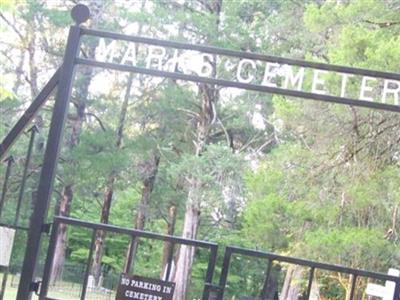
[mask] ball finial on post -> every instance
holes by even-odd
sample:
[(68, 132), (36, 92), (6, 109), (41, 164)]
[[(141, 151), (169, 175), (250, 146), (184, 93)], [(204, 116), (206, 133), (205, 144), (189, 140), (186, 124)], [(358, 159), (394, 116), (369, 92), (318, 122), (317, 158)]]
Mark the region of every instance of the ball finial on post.
[(76, 25), (81, 25), (79, 24), (83, 23), (88, 20), (90, 16), (90, 12), (89, 8), (85, 5), (81, 4), (77, 4), (79, 5), (74, 6), (71, 12), (72, 19), (76, 22)]

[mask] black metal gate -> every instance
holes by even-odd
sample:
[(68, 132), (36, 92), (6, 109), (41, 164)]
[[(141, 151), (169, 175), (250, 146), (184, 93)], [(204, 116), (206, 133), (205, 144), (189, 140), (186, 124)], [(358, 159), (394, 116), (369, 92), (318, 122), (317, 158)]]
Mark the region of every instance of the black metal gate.
[(259, 251), (241, 248), (233, 246), (226, 247), (219, 284), (219, 300), (224, 299), (224, 295), (228, 282), (229, 271), (233, 256), (262, 259), (267, 262), (264, 274), (264, 281), (262, 287), (257, 295), (247, 299), (274, 300), (286, 300), (285, 296), (280, 293), (278, 289), (271, 287), (272, 270), (274, 266), (280, 266), (284, 264), (303, 268), (306, 275), (304, 281), (300, 286), (298, 297), (303, 300), (308, 300), (311, 296), (311, 291), (312, 287), (315, 282), (314, 280), (318, 271), (323, 271), (349, 276), (351, 286), (348, 300), (362, 299), (361, 297), (364, 293), (365, 289), (365, 285), (363, 285), (361, 290), (359, 282), (362, 280), (369, 282), (375, 281), (392, 282), (396, 285), (393, 294), (393, 300), (400, 300), (400, 277), (392, 276), (385, 274), (372, 272), (335, 265), (316, 262), (308, 260), (285, 256)]
[[(399, 98), (395, 94), (397, 90), (389, 85), (394, 84), (400, 86), (400, 74), (303, 61), (251, 53), (234, 51), (212, 47), (186, 44), (134, 36), (129, 36), (84, 28), (79, 25), (89, 18), (90, 13), (87, 7), (83, 5), (77, 5), (72, 11), (72, 16), (76, 24), (70, 28), (63, 64), (6, 137), (0, 146), (0, 160), (4, 157), (11, 146), (52, 92), (57, 86), (57, 92), (36, 199), (30, 225), (28, 231), (28, 238), (17, 298), (21, 300), (30, 299), (33, 291), (37, 285), (34, 281), (34, 277), (42, 236), (49, 228), (46, 219), (54, 181), (60, 146), (64, 130), (64, 125), (67, 109), (69, 104), (75, 66), (79, 64), (116, 70), (222, 86), (230, 87), (343, 104), (400, 112)], [(84, 36), (138, 43), (154, 46), (172, 48), (178, 50), (196, 51), (208, 55), (219, 55), (239, 59), (239, 66), (247, 65), (253, 68), (256, 61), (270, 63), (329, 71), (346, 74), (384, 79), (385, 90), (393, 93), (393, 104), (386, 103), (386, 93), (381, 102), (375, 102), (370, 100), (349, 98), (344, 95), (337, 96), (329, 95), (317, 91), (307, 92), (297, 89), (290, 89), (279, 87), (273, 84), (259, 84), (251, 83), (253, 77), (243, 78), (238, 67), (238, 80), (229, 80), (201, 74), (197, 75), (145, 68), (139, 66), (119, 64), (80, 57), (79, 46)], [(353, 289), (356, 278), (362, 276), (386, 280), (396, 281), (396, 296), (399, 296), (399, 281), (392, 277), (380, 274), (364, 272), (355, 270), (277, 256), (254, 251), (228, 247), (225, 256), (220, 284), (216, 286), (212, 286), (212, 276), (216, 259), (216, 244), (188, 240), (114, 227), (109, 225), (88, 223), (83, 221), (61, 218), (55, 218), (54, 225), (43, 281), (43, 287), (40, 292), (42, 299), (48, 299), (47, 292), (49, 271), (54, 247), (54, 233), (58, 225), (62, 223), (90, 228), (94, 231), (99, 230), (105, 230), (145, 238), (165, 240), (175, 244), (183, 244), (209, 248), (211, 253), (205, 286), (202, 299), (207, 299), (210, 290), (219, 289), (217, 299), (222, 299), (226, 283), (231, 255), (235, 253), (267, 258), (270, 267), (273, 261), (279, 261), (303, 265), (310, 267), (310, 278), (304, 299), (307, 299), (315, 269), (333, 270), (353, 275)], [(264, 298), (268, 285), (269, 271), (267, 271), (266, 283), (260, 296)], [(0, 205), (5, 201), (1, 198)], [(84, 291), (81, 299), (85, 298)]]
[[(85, 267), (85, 272), (81, 289), (80, 300), (86, 299), (88, 280), (96, 235), (96, 231), (100, 230), (111, 233), (126, 235), (135, 240), (143, 239), (158, 240), (168, 242), (172, 245), (169, 249), (167, 268), (165, 272), (163, 280), (169, 281), (173, 264), (173, 257), (174, 247), (183, 245), (206, 249), (209, 251), (209, 256), (206, 274), (204, 280), (204, 286), (202, 296), (203, 300), (209, 299), (210, 290), (213, 280), (213, 276), (217, 258), (218, 246), (217, 244), (210, 242), (186, 239), (178, 237), (163, 235), (145, 231), (142, 231), (119, 227), (111, 225), (88, 222), (75, 219), (60, 217), (55, 217), (53, 222), (45, 266), (39, 294), (41, 300), (52, 300), (48, 296), (51, 269), (54, 256), (54, 250), (56, 246), (56, 239), (59, 225), (63, 224), (92, 230), (92, 237), (89, 249), (89, 253)], [(131, 257), (127, 268), (123, 271), (127, 273), (133, 272), (130, 268), (133, 257)]]
[[(89, 252), (85, 266), (85, 270), (79, 298), (85, 300), (87, 296), (88, 278), (92, 260), (96, 231), (101, 230), (111, 233), (126, 235), (133, 239), (147, 239), (168, 242), (172, 244), (168, 257), (167, 268), (164, 275), (163, 280), (168, 281), (173, 263), (173, 247), (183, 245), (206, 249), (210, 252), (203, 287), (202, 300), (220, 300), (227, 299), (226, 290), (229, 285), (228, 277), (233, 257), (255, 258), (265, 260), (266, 266), (264, 272), (260, 275), (264, 277), (262, 287), (257, 295), (239, 295), (239, 299), (248, 299), (271, 300), (284, 299), (279, 289), (271, 287), (272, 268), (283, 264), (295, 266), (304, 268), (303, 272), (306, 276), (299, 293), (299, 299), (306, 300), (310, 299), (312, 286), (317, 283), (314, 281), (317, 271), (324, 271), (349, 276), (351, 287), (349, 300), (361, 299), (366, 285), (357, 284), (363, 280), (367, 282), (394, 282), (395, 288), (392, 299), (400, 299), (400, 277), (379, 273), (367, 271), (291, 257), (265, 252), (231, 246), (225, 248), (219, 282), (215, 284), (214, 275), (217, 263), (218, 245), (211, 242), (193, 240), (119, 227), (111, 225), (88, 222), (70, 218), (54, 217), (42, 280), (37, 287), (37, 291), (40, 300), (58, 300), (48, 296), (50, 281), (50, 276), (56, 243), (56, 237), (59, 225), (62, 224), (92, 230), (92, 237)], [(128, 269), (123, 271), (129, 273), (133, 271)]]

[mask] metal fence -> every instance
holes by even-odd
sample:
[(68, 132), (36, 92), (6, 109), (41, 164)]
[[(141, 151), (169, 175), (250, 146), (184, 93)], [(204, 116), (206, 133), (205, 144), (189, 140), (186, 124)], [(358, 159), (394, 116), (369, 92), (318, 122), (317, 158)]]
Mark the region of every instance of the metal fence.
[[(87, 300), (88, 284), (90, 269), (93, 258), (94, 245), (97, 231), (101, 230), (106, 232), (126, 235), (134, 239), (145, 239), (169, 242), (172, 246), (168, 255), (167, 268), (165, 272), (164, 280), (168, 280), (171, 273), (174, 247), (178, 245), (185, 245), (209, 250), (209, 259), (206, 274), (204, 280), (204, 287), (202, 295), (203, 300), (209, 299), (210, 290), (210, 286), (212, 286), (214, 270), (216, 263), (218, 248), (216, 243), (194, 240), (137, 230), (124, 228), (112, 225), (95, 223), (69, 218), (60, 217), (55, 217), (53, 223), (47, 255), (42, 282), (40, 290), (40, 300), (53, 299), (48, 297), (48, 293), (50, 284), (50, 277), (57, 237), (58, 228), (60, 224), (75, 226), (92, 230), (92, 237), (88, 256), (84, 271), (83, 281), (80, 294), (80, 300)], [(135, 259), (132, 256), (128, 261)]]
[(322, 271), (334, 272), (349, 276), (351, 287), (349, 296), (346, 300), (353, 300), (360, 299), (360, 297), (356, 297), (357, 285), (357, 281), (362, 278), (372, 280), (395, 282), (395, 289), (393, 297), (393, 300), (400, 300), (400, 277), (393, 276), (385, 274), (367, 271), (329, 264), (323, 263), (297, 258), (284, 256), (271, 253), (247, 249), (232, 246), (228, 246), (225, 251), (220, 280), (218, 286), (219, 290), (217, 299), (224, 299), (224, 294), (227, 284), (229, 269), (231, 264), (232, 256), (236, 255), (253, 258), (263, 259), (267, 261), (267, 267), (265, 274), (264, 283), (258, 297), (245, 299), (252, 299), (273, 300), (280, 299), (287, 300), (282, 298), (278, 298), (278, 291), (274, 292), (272, 296), (268, 294), (270, 288), (270, 283), (271, 275), (274, 263), (284, 263), (305, 268), (308, 272), (307, 280), (299, 299), (306, 300), (310, 299), (311, 294), (311, 290), (317, 270)]

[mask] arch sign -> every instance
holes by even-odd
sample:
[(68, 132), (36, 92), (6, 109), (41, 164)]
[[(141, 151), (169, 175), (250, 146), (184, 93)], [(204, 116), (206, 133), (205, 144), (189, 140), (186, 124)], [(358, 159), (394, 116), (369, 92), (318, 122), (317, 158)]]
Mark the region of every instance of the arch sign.
[[(9, 148), (51, 93), (57, 86), (57, 91), (41, 174), (37, 194), (37, 200), (32, 214), (26, 249), (17, 299), (29, 299), (32, 292), (34, 274), (41, 243), (41, 237), (48, 227), (45, 223), (53, 186), (60, 147), (64, 130), (64, 125), (69, 104), (75, 66), (79, 64), (108, 69), (188, 81), (209, 84), (314, 100), (385, 110), (400, 113), (400, 74), (290, 59), (247, 52), (242, 52), (206, 46), (189, 44), (120, 34), (84, 28), (79, 25), (88, 20), (90, 13), (86, 6), (78, 4), (71, 13), (76, 25), (70, 27), (63, 63), (10, 132), (0, 146), (0, 154), (4, 155)], [(80, 54), (80, 44), (94, 38), (99, 38), (98, 50), (91, 58)]]
[(276, 94), (372, 108), (400, 112), (400, 74), (297, 60), (246, 52), (241, 52), (213, 47), (181, 43), (134, 36), (128, 36), (114, 33), (81, 28), (83, 44), (89, 35), (99, 38), (99, 45), (93, 57), (83, 57), (79, 55), (76, 59), (76, 63), (91, 66), (183, 80), (264, 92)]

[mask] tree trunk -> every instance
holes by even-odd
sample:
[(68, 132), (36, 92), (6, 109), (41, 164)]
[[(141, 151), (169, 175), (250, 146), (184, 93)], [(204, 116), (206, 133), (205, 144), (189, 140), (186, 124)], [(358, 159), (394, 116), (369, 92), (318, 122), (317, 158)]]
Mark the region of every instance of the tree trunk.
[[(219, 97), (219, 91), (214, 86), (201, 84), (199, 86), (199, 97), (201, 100), (201, 109), (196, 126), (195, 155), (200, 156), (205, 150), (210, 134), (210, 129), (217, 119), (216, 104)], [(202, 184), (200, 179), (196, 178), (195, 174), (190, 178), (186, 178), (189, 183), (188, 188), (188, 196), (185, 213), (184, 222), (183, 233), (182, 237), (190, 239), (196, 239), (200, 222), (202, 191), (201, 192)], [(175, 289), (174, 300), (182, 300), (186, 298), (191, 277), (195, 248), (182, 245), (180, 248), (174, 272), (173, 280), (176, 284)], [(215, 32), (219, 32), (220, 16), (222, 5), (222, 0), (214, 0), (210, 1), (209, 12), (216, 16), (215, 27)], [(211, 77), (216, 77), (216, 57), (214, 56), (211, 63), (212, 67), (212, 73)]]
[[(73, 119), (71, 126), (71, 135), (67, 143), (69, 151), (79, 144), (79, 140), (82, 130), (82, 126), (85, 121), (86, 108), (86, 104), (89, 92), (89, 86), (92, 79), (93, 68), (89, 67), (82, 67), (80, 73), (82, 77), (76, 98), (73, 102), (76, 109), (76, 114)], [(66, 249), (67, 231), (64, 225), (60, 225), (57, 235), (57, 244), (54, 255), (54, 261), (51, 273), (53, 282), (61, 278), (63, 267), (65, 260)], [(69, 217), (71, 204), (73, 199), (73, 182), (70, 182), (63, 188), (59, 203), (60, 210), (56, 215), (65, 217)], [(101, 1), (93, 0), (88, 3), (91, 13), (90, 26), (96, 28), (102, 14), (104, 3)], [(94, 56), (95, 51), (98, 44), (98, 40), (94, 40), (88, 44), (87, 52), (90, 57)], [(64, 192), (71, 190), (67, 196)], [(60, 209), (64, 207), (68, 207), (68, 210)]]
[[(141, 170), (143, 181), (143, 185), (141, 198), (135, 222), (135, 229), (139, 230), (143, 230), (145, 225), (146, 220), (150, 203), (151, 194), (153, 190), (156, 177), (158, 170), (159, 163), (160, 159), (159, 155), (153, 152), (148, 160), (141, 165)], [(134, 259), (136, 256), (138, 245), (138, 239), (132, 239), (129, 245), (127, 250), (124, 269), (126, 273), (129, 273), (130, 269), (133, 268)]]
[[(174, 296), (173, 299), (178, 300), (186, 299), (191, 276), (195, 247), (183, 245), (181, 245), (178, 258), (176, 265), (174, 277), (174, 282), (176, 283)], [(186, 206), (184, 222), (183, 233), (182, 237), (189, 239), (196, 239), (197, 234), (200, 222), (200, 217), (199, 194), (198, 184), (197, 188), (190, 191), (188, 197), (188, 201)]]
[(260, 298), (260, 300), (278, 300), (278, 291), (280, 287), (279, 286), (279, 275), (281, 271), (281, 266), (279, 265), (272, 265), (271, 273), (270, 274), (267, 285), (267, 288), (265, 292)]
[(302, 271), (301, 267), (292, 265), (290, 265), (287, 270), (283, 287), (281, 293), (281, 295), (280, 299), (285, 300), (299, 300), (300, 289), (300, 285), (299, 284), (301, 281), (302, 275)]
[[(59, 224), (58, 233), (56, 239), (55, 254), (53, 262), (53, 265), (50, 278), (51, 278), (53, 284), (60, 279), (62, 274), (65, 261), (65, 254), (67, 242), (67, 225), (61, 223)], [(71, 185), (66, 185), (63, 189), (61, 195), (60, 208), (59, 206), (57, 215), (63, 215), (61, 216), (69, 215), (70, 209), (71, 200), (73, 197), (73, 191)]]
[[(105, 239), (106, 233), (102, 230), (98, 230), (96, 233), (95, 245), (94, 248), (93, 261), (91, 269), (91, 273), (94, 277), (96, 286), (98, 285), (101, 273), (101, 265), (104, 247), (105, 243)], [(124, 131), (125, 123), (129, 100), (133, 78), (133, 74), (130, 74), (128, 78), (127, 87), (124, 97), (124, 100), (122, 104), (116, 134), (116, 150), (120, 149), (122, 145), (123, 135)], [(114, 184), (116, 179), (116, 172), (112, 172), (109, 176), (107, 181), (103, 198), (102, 208), (100, 222), (107, 224), (109, 221), (110, 210), (113, 197), (114, 188)]]
[[(97, 230), (96, 235), (94, 249), (94, 254), (91, 273), (94, 277), (96, 286), (98, 285), (101, 273), (101, 265), (103, 253), (105, 239), (106, 233), (102, 230)], [(103, 201), (100, 223), (108, 224), (109, 220), (109, 216), (113, 194), (113, 189), (115, 180), (115, 176), (110, 176), (107, 183), (105, 190)]]
[(352, 275), (351, 273), (349, 276), (348, 285), (347, 283), (346, 293), (345, 300), (352, 300), (351, 297), (352, 282), (354, 277), (353, 273)]
[[(163, 249), (162, 264), (162, 270), (160, 276), (161, 279), (169, 280), (169, 278), (165, 278), (167, 267), (168, 269), (168, 259), (170, 255), (170, 254), (173, 250), (173, 246), (170, 242), (165, 242), (164, 245)], [(167, 230), (166, 234), (170, 236), (174, 235), (176, 220), (177, 215), (176, 212), (176, 205), (172, 204), (169, 209), (169, 212), (167, 224)], [(171, 261), (172, 265), (173, 261)]]

